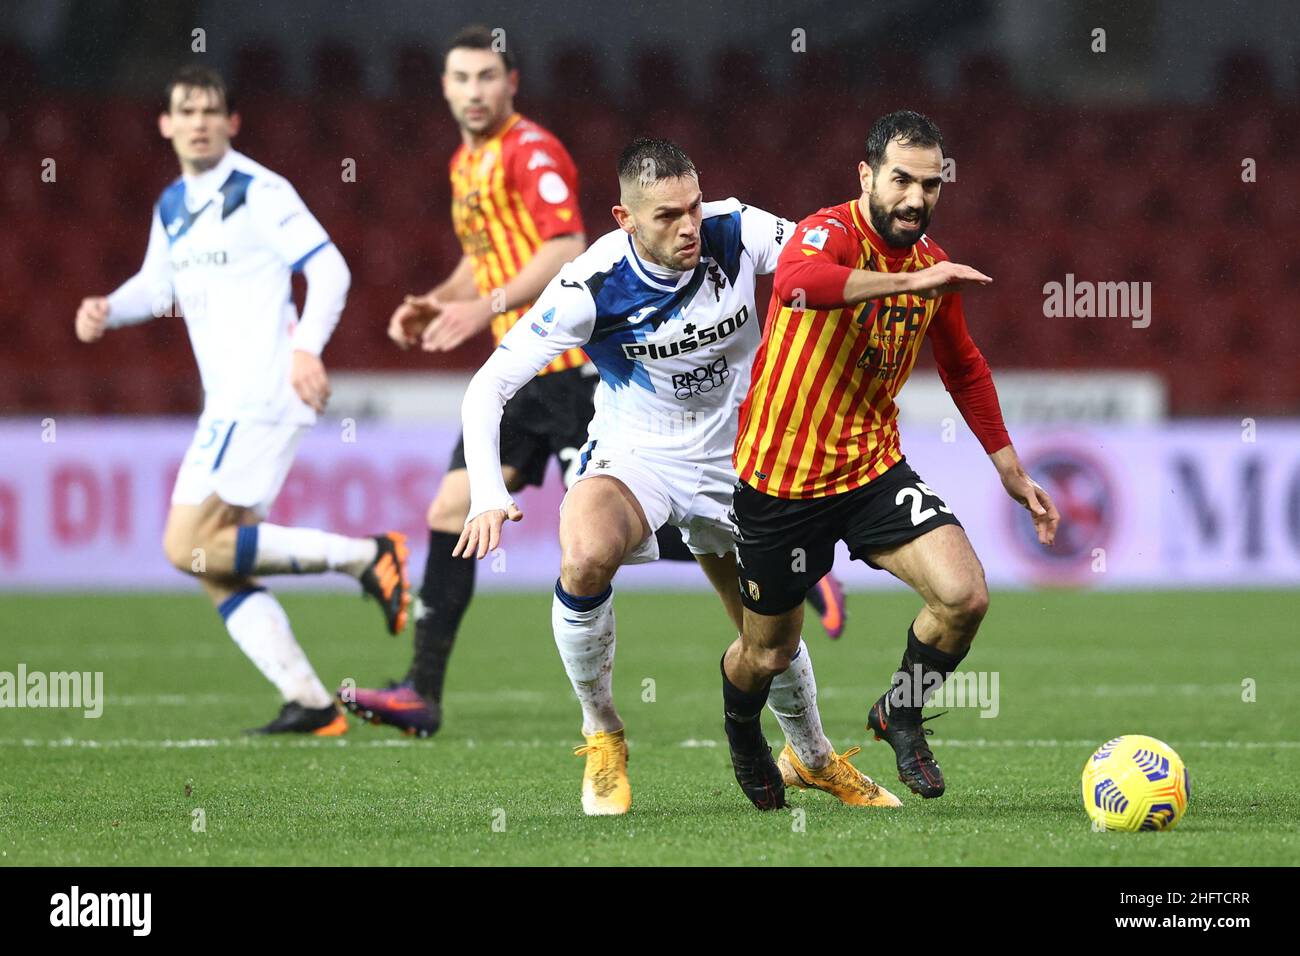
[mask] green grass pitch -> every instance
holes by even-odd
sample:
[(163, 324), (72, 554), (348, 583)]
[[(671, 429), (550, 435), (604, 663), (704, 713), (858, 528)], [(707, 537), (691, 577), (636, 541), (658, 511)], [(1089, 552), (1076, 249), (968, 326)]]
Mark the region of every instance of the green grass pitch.
[[(838, 750), (862, 744), (856, 764), (904, 798), (904, 807), (890, 811), (846, 808), (821, 792), (791, 793), (792, 812), (759, 814), (746, 803), (731, 776), (721, 728), (718, 660), (729, 632), (717, 600), (705, 594), (619, 593), (616, 697), (628, 727), (634, 803), (627, 817), (586, 819), (580, 809), (579, 715), (549, 634), (550, 594), (480, 595), (467, 617), (451, 668), (443, 732), (424, 742), (358, 723), (341, 739), (244, 739), (239, 731), (272, 717), (277, 697), (234, 646), (212, 609), (197, 595), (0, 597), (0, 671), (104, 671), (106, 704), (99, 720), (66, 710), (0, 708), (0, 865), (224, 864), (923, 864), (1182, 865), (1297, 864), (1300, 855), (1300, 655), (1296, 650), (1300, 594), (1284, 591), (1108, 594), (1048, 591), (998, 594), (966, 666), (1000, 673), (1000, 713), (993, 719), (959, 708), (930, 725), (949, 791), (940, 800), (922, 801), (898, 785), (888, 745), (865, 739), (865, 706), (888, 682), (918, 600), (906, 593), (852, 594), (848, 631), (837, 644), (808, 626), (826, 728)], [(1092, 833), (1079, 799), (1080, 766), (1095, 746), (1120, 733), (1148, 733), (1176, 747), (1190, 768), (1191, 809), (1176, 830), (1158, 834)], [(349, 596), (291, 594), (282, 600), (326, 685), (351, 677), (364, 687), (404, 673), (410, 640), (384, 636), (375, 607)], [(1242, 701), (1245, 679), (1256, 681), (1256, 702)], [(769, 713), (764, 723), (774, 744), (780, 734)]]

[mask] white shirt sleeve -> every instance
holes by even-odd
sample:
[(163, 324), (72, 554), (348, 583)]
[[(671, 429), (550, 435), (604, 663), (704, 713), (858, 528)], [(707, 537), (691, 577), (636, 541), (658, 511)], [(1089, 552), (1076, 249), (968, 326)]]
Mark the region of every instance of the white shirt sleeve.
[(548, 285), (531, 308), (508, 331), (498, 347), (470, 382), (462, 406), (464, 454), (470, 483), (471, 501), (467, 522), (490, 510), (507, 510), (512, 501), (501, 472), (500, 449), (500, 424), (506, 402), (555, 358), (569, 349), (584, 346), (589, 340), (595, 324), (595, 303), (586, 287), (574, 277), (579, 273), (567, 265)]
[(248, 193), (248, 207), (258, 234), (280, 259), (296, 271), (304, 265), (309, 257), (329, 243), (328, 234), (308, 209), (290, 183), (280, 178), (267, 178), (258, 176), (250, 185)]
[(346, 262), (335, 246), (328, 244), (309, 256), (301, 269), (308, 283), (302, 315), (292, 335), (292, 348), (320, 356), (340, 319), (350, 285), (351, 276)]
[(139, 271), (108, 296), (109, 310), (107, 326), (113, 328), (136, 324), (173, 313), (173, 298), (172, 275), (167, 236), (161, 222), (157, 206), (154, 206), (148, 243), (143, 263)]
[(752, 206), (744, 206), (741, 213), (742, 245), (754, 260), (756, 274), (770, 274), (776, 270), (777, 262), (786, 242), (794, 233), (795, 223)]

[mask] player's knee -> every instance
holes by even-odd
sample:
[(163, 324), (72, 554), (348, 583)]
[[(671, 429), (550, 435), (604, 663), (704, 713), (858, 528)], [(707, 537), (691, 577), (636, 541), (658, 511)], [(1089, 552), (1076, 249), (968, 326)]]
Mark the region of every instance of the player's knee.
[(611, 542), (595, 540), (573, 544), (566, 548), (562, 557), (561, 572), (561, 583), (569, 593), (579, 595), (593, 595), (599, 593), (609, 586), (621, 562), (621, 549), (614, 547)]
[(795, 647), (779, 646), (763, 647), (755, 648), (751, 653), (751, 662), (753, 667), (768, 676), (773, 677), (786, 671), (791, 664), (798, 645), (796, 641)]
[(194, 573), (195, 549), (188, 536), (172, 533), (165, 536), (163, 542), (163, 551), (167, 561), (176, 569), (185, 573)]
[(460, 496), (443, 488), (430, 504), (426, 516), (427, 525), (431, 530), (457, 534), (464, 527), (469, 508), (469, 500), (462, 500)]
[(973, 636), (987, 613), (989, 605), (989, 596), (984, 580), (970, 580), (945, 598), (941, 615), (954, 630)]

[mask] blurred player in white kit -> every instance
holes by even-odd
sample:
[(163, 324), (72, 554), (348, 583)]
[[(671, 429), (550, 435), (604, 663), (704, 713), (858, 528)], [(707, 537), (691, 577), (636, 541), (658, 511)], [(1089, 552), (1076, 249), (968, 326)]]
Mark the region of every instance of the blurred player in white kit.
[[(396, 635), (403, 628), (410, 600), (404, 536), (394, 532), (358, 539), (314, 529), (277, 526), (264, 521), (291, 467), (298, 443), (325, 407), (331, 389), (320, 355), (339, 320), (351, 281), (347, 263), (291, 185), (283, 178), (229, 147), (240, 125), (222, 77), (207, 68), (186, 67), (169, 82), (159, 128), (176, 150), (182, 175), (163, 191), (155, 207), (142, 270), (108, 296), (84, 298), (76, 315), (76, 334), (82, 342), (96, 342), (107, 330), (171, 314), (174, 300), (183, 312), (204, 387), (204, 409), (176, 479), (163, 542), (167, 558), (178, 570), (195, 576), (218, 609), (233, 640), (285, 699), (278, 716), (255, 732), (335, 735), (345, 733), (348, 723), (297, 642), (282, 606), (254, 575), (346, 573), (380, 603), (388, 630)], [(291, 275), (304, 274), (308, 289), (301, 318), (291, 299)]]

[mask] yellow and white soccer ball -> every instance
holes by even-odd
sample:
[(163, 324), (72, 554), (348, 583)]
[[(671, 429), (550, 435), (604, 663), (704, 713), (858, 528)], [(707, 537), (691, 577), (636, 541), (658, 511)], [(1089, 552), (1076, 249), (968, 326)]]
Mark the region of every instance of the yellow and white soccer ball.
[(1132, 832), (1150, 830), (1166, 830), (1174, 827), (1186, 812), (1190, 794), (1187, 769), (1178, 754), (1163, 741), (1144, 735), (1124, 735), (1110, 740), (1095, 751), (1085, 764), (1082, 774), (1082, 794), (1084, 806), (1096, 829)]

